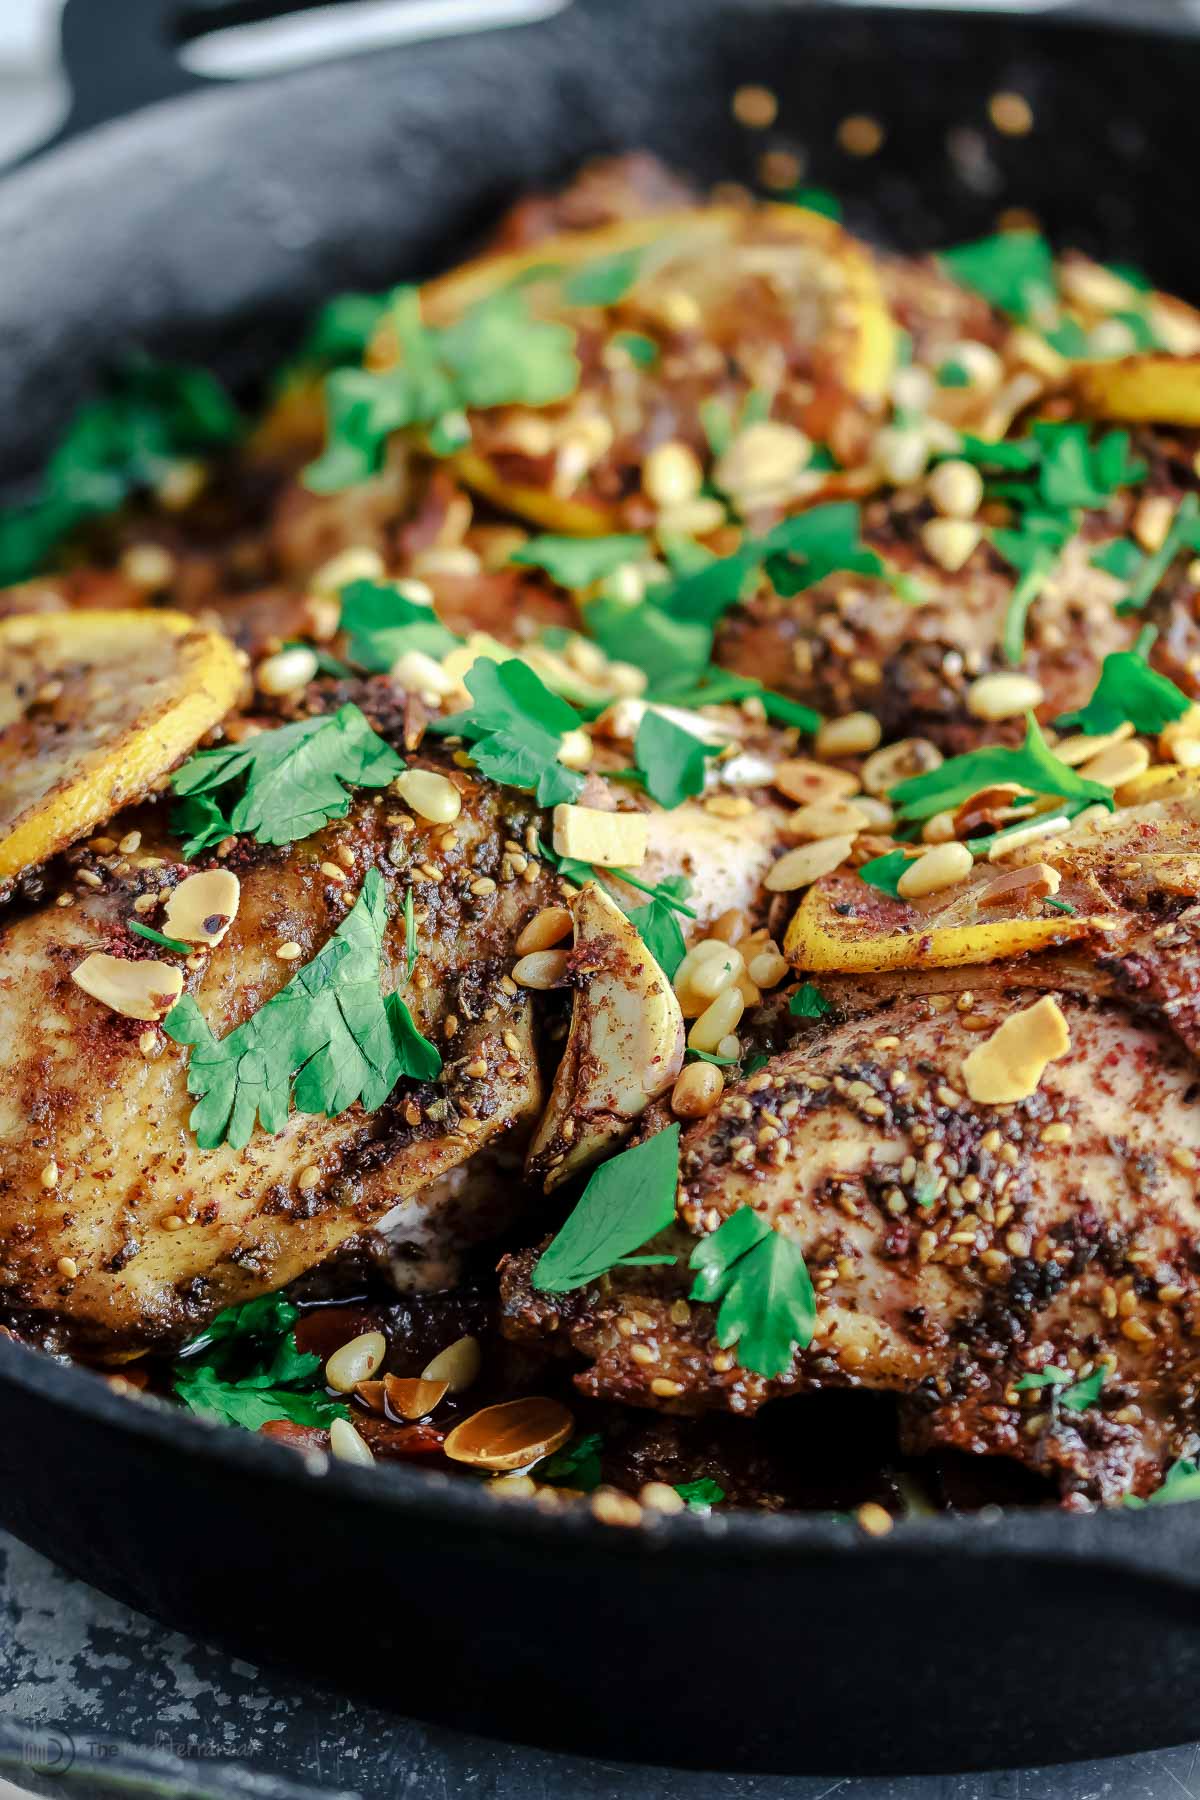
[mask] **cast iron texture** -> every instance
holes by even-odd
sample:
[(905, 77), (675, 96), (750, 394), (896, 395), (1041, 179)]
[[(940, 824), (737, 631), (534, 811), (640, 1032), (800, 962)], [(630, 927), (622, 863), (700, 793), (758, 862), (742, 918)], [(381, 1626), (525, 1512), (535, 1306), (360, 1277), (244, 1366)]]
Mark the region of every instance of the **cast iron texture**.
[[(120, 1599), (262, 1660), (294, 1666), (412, 1713), (495, 1734), (641, 1760), (770, 1770), (934, 1770), (1096, 1756), (1194, 1737), (1200, 1724), (1196, 1514), (1189, 1506), (1075, 1519), (1052, 1513), (907, 1522), (881, 1542), (830, 1521), (686, 1516), (630, 1532), (497, 1501), (464, 1483), (396, 1471), (308, 1470), (286, 1450), (115, 1394), (93, 1378), (0, 1341), (0, 1522)], [(702, 176), (751, 175), (763, 147), (807, 147), (811, 175), (850, 195), (852, 221), (910, 248), (986, 230), (1004, 204), (1030, 204), (1058, 238), (1148, 265), (1165, 284), (1200, 293), (1194, 238), (1178, 203), (1195, 148), (1196, 44), (1074, 24), (737, 4), (727, 0), (606, 0), (539, 24), (171, 101), (88, 136), (13, 176), (1, 187), (0, 468), (20, 475), (103, 366), (130, 343), (209, 358), (239, 380), (267, 370), (313, 303), (334, 290), (425, 271), (461, 248), (507, 198), (601, 150), (645, 143)], [(835, 122), (852, 109), (875, 113), (890, 130), (886, 156), (854, 165), (830, 149)], [(986, 96), (1008, 86), (1031, 96), (1042, 127), (1031, 139), (1000, 140), (986, 130)], [(767, 139), (731, 124), (729, 92), (756, 79), (781, 95), (780, 124)]]

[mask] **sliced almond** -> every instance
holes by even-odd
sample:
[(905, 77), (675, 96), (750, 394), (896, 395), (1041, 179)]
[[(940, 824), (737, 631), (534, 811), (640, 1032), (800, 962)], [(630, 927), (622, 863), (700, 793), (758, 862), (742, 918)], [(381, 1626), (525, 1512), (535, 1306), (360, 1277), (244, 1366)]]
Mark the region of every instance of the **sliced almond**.
[(538, 1396), (492, 1405), (466, 1419), (449, 1433), (443, 1445), (444, 1454), (452, 1460), (493, 1471), (507, 1471), (523, 1468), (560, 1448), (572, 1435), (575, 1420), (565, 1406), (556, 1400)]
[(237, 876), (228, 870), (218, 869), (189, 875), (171, 892), (164, 915), (164, 933), (188, 942), (215, 946), (222, 941), (237, 914), (240, 897), (240, 883)]
[(360, 1380), (356, 1385), (354, 1391), (356, 1397), (375, 1414), (381, 1415), (385, 1412), (384, 1381), (378, 1378)]
[(1045, 996), (1033, 1005), (1011, 1015), (964, 1059), (963, 1074), (966, 1091), (974, 1102), (988, 1105), (1013, 1103), (1030, 1097), (1036, 1090), (1049, 1062), (1065, 1055), (1070, 1046), (1070, 1029), (1055, 997)]
[(456, 1394), (465, 1390), (478, 1378), (482, 1360), (479, 1342), (474, 1336), (467, 1335), (458, 1339), (432, 1359), (422, 1373), (421, 1379), (428, 1382), (445, 1382), (450, 1392)]
[(383, 1385), (387, 1406), (393, 1414), (406, 1420), (421, 1419), (433, 1412), (451, 1389), (448, 1379), (403, 1378), (388, 1374), (384, 1379)]
[(557, 855), (582, 860), (599, 867), (637, 868), (645, 859), (648, 839), (648, 821), (646, 815), (635, 813), (617, 813), (571, 804), (560, 804), (555, 807), (553, 817), (553, 847)]
[(86, 993), (123, 1017), (157, 1023), (168, 1013), (181, 996), (183, 984), (182, 972), (177, 968), (157, 961), (132, 961), (117, 958), (107, 953), (97, 952), (88, 956), (72, 973), (72, 980)]

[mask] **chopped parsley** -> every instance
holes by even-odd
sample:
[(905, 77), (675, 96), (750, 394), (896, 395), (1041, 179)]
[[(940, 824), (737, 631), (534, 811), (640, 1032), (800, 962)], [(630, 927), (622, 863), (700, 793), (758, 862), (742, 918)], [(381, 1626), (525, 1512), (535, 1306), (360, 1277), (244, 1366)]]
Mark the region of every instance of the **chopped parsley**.
[(639, 534), (617, 534), (588, 538), (551, 534), (531, 537), (513, 552), (510, 560), (516, 564), (544, 569), (559, 586), (571, 589), (581, 589), (601, 580), (623, 564), (646, 557), (649, 553), (647, 539)]
[(1022, 791), (1086, 803), (1099, 802), (1112, 811), (1116, 804), (1111, 788), (1085, 779), (1055, 756), (1046, 743), (1032, 713), (1028, 713), (1026, 738), (1020, 749), (990, 745), (949, 759), (936, 768), (901, 782), (888, 795), (902, 823), (919, 822), (956, 807), (982, 789), (995, 785), (1016, 784)]
[(432, 327), (422, 321), (419, 290), (409, 287), (396, 289), (388, 299), (385, 320), (396, 341), (398, 360), (385, 369), (337, 369), (326, 379), (327, 441), (323, 455), (305, 471), (305, 483), (316, 492), (335, 492), (367, 479), (380, 470), (387, 441), (394, 432), (413, 427), (443, 427), (443, 442), (432, 442), (436, 452), (459, 447), (464, 440), (460, 416), (471, 410), (514, 404), (538, 407), (564, 399), (576, 389), (579, 377), (574, 334), (565, 324), (534, 319), (519, 288), (507, 287), (479, 301), (450, 326)]
[(1147, 1505), (1170, 1504), (1200, 1499), (1200, 1467), (1195, 1460), (1183, 1458), (1176, 1461), (1167, 1472), (1161, 1486), (1145, 1500), (1128, 1495), (1123, 1502), (1130, 1508), (1140, 1508)]
[(1117, 538), (1102, 546), (1089, 559), (1090, 565), (1111, 575), (1122, 582), (1129, 583), (1136, 577), (1145, 564), (1146, 554), (1129, 538)]
[(528, 665), (516, 658), (498, 663), (480, 656), (466, 673), (465, 684), (475, 705), (430, 724), (433, 732), (459, 734), (470, 743), (472, 762), (486, 778), (535, 794), (539, 805), (547, 807), (576, 800), (585, 784), (583, 775), (557, 761), (565, 734), (581, 727), (580, 715), (564, 700), (552, 692)]
[(247, 738), (241, 744), (197, 752), (172, 775), (172, 788), (184, 804), (173, 812), (172, 828), (188, 838), (182, 854), (189, 859), (226, 836), (251, 833), (259, 843), (277, 845), (301, 840), (350, 810), (350, 787), (384, 788), (404, 767), (403, 761), (371, 727), (357, 706), (348, 703), (331, 714), (298, 721)]
[(631, 909), (627, 914), (649, 952), (669, 981), (673, 981), (687, 948), (677, 917), (677, 908), (690, 889), (690, 882), (685, 875), (666, 879), (657, 890), (651, 890), (652, 896), (646, 905)]
[(299, 1310), (279, 1292), (266, 1294), (221, 1312), (174, 1363), (171, 1387), (188, 1410), (252, 1431), (273, 1420), (287, 1420), (304, 1425), (327, 1427), (335, 1417), (349, 1418), (347, 1402), (325, 1392), (320, 1356), (297, 1349), (294, 1330)]
[(578, 1438), (536, 1464), (531, 1472), (534, 1478), (539, 1482), (570, 1487), (583, 1492), (590, 1492), (600, 1485), (602, 1477), (601, 1465), (602, 1437), (600, 1433), (591, 1433)]
[(358, 667), (369, 672), (387, 672), (406, 652), (419, 651), (438, 661), (465, 641), (440, 622), (432, 606), (407, 597), (391, 584), (362, 579), (348, 583), (341, 591), (341, 628), (348, 638), (347, 654)]
[(791, 1015), (801, 1018), (815, 1020), (831, 1014), (834, 1010), (833, 1004), (827, 999), (813, 983), (805, 981), (790, 998), (788, 1010)]
[(133, 493), (159, 484), (179, 462), (209, 453), (230, 443), (241, 431), (241, 417), (216, 379), (206, 371), (139, 358), (112, 377), (107, 390), (76, 413), (46, 465), (37, 493), (26, 503), (0, 512), (0, 587), (36, 575), (61, 540), (90, 519), (117, 511)]
[(706, 1513), (726, 1499), (726, 1491), (712, 1478), (699, 1478), (692, 1481), (674, 1485), (674, 1490), (686, 1503), (688, 1510)]
[(1072, 1411), (1084, 1411), (1098, 1400), (1107, 1374), (1105, 1366), (1100, 1364), (1087, 1378), (1075, 1380), (1071, 1371), (1052, 1366), (1039, 1372), (1026, 1374), (1014, 1385), (1017, 1392), (1052, 1388), (1055, 1404)]
[(1074, 729), (1090, 735), (1108, 734), (1129, 721), (1139, 733), (1157, 734), (1169, 723), (1184, 716), (1190, 709), (1190, 700), (1171, 680), (1150, 667), (1140, 646), (1133, 650), (1112, 653), (1105, 657), (1095, 691), (1084, 706), (1059, 718), (1055, 723), (1058, 730)]
[(641, 248), (632, 248), (588, 261), (569, 274), (563, 284), (563, 297), (570, 306), (606, 307), (614, 305), (626, 295), (637, 281), (644, 252)]
[(1050, 896), (1043, 896), (1043, 904), (1050, 907), (1054, 910), (1069, 916), (1077, 916), (1077, 908), (1070, 902)]
[(166, 936), (139, 920), (130, 918), (126, 923), (129, 931), (159, 946), (179, 955), (190, 956), (194, 947), (186, 942)]
[(928, 1167), (923, 1167), (918, 1170), (913, 1187), (913, 1197), (915, 1204), (924, 1209), (932, 1207), (937, 1197), (939, 1184), (939, 1178), (935, 1171)]
[(913, 860), (902, 850), (894, 850), (860, 865), (858, 872), (863, 881), (894, 899), (900, 899), (898, 881)]
[(403, 907), (403, 915), (405, 926), (405, 949), (406, 977), (411, 977), (413, 970), (418, 959), (418, 945), (413, 894), (411, 887), (406, 892)]
[(997, 309), (1021, 321), (1037, 321), (1056, 305), (1053, 254), (1048, 242), (1035, 231), (1004, 232), (940, 252), (939, 260), (951, 278), (979, 294)]
[(653, 367), (657, 362), (659, 355), (659, 347), (653, 339), (641, 333), (632, 331), (617, 332), (610, 341), (612, 347), (623, 351), (637, 367), (645, 369)]
[(390, 303), (391, 295), (387, 291), (379, 293), (346, 292), (331, 299), (317, 312), (296, 354), (295, 366), (305, 370), (329, 370), (361, 362)]
[(719, 1302), (715, 1333), (722, 1349), (736, 1344), (740, 1366), (769, 1380), (783, 1375), (790, 1366), (794, 1350), (811, 1344), (816, 1324), (815, 1294), (801, 1250), (793, 1240), (775, 1229), (749, 1206), (742, 1206), (724, 1220), (718, 1230), (696, 1244), (688, 1263), (696, 1275), (690, 1297), (701, 1302)]
[(785, 196), (786, 200), (792, 204), (810, 211), (819, 213), (837, 222), (841, 221), (844, 209), (840, 200), (832, 191), (822, 186), (797, 186)]
[(292, 1100), (298, 1112), (336, 1117), (358, 1100), (368, 1113), (383, 1105), (402, 1075), (427, 1082), (441, 1073), (441, 1058), (435, 1047), (421, 1035), (399, 993), (383, 994), (380, 979), (381, 954), (388, 921), (386, 891), (380, 872), (370, 869), (353, 909), (316, 957), (298, 971), (282, 990), (224, 1038), (216, 1039), (193, 997), (185, 994), (166, 1017), (163, 1028), (175, 1043), (190, 1046), (187, 1089), (197, 1100), (189, 1121), (200, 1148), (211, 1149), (226, 1141), (239, 1150), (249, 1141), (257, 1119), (270, 1134), (284, 1130)]
[(706, 777), (706, 760), (723, 752), (724, 744), (707, 744), (653, 708), (647, 708), (638, 727), (634, 748), (635, 764), (647, 792), (662, 808), (670, 810), (704, 791)]
[(1200, 500), (1195, 492), (1188, 492), (1181, 501), (1163, 543), (1159, 549), (1148, 556), (1132, 582), (1128, 594), (1116, 605), (1118, 614), (1125, 615), (1143, 609), (1152, 597), (1159, 583), (1179, 553), (1185, 548), (1200, 549), (1200, 535), (1197, 530), (1197, 522), (1200, 517)]
[(632, 1254), (674, 1222), (678, 1173), (680, 1128), (677, 1124), (601, 1164), (591, 1176), (579, 1202), (534, 1267), (531, 1285), (540, 1292), (561, 1293), (579, 1288), (616, 1266), (674, 1263), (674, 1255)]

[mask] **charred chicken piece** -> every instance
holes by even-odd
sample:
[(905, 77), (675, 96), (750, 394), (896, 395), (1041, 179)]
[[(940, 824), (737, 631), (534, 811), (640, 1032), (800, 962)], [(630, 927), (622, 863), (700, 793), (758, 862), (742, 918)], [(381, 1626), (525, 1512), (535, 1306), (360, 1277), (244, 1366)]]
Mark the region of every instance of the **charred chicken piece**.
[[(1192, 1451), (1200, 1303), (1193, 1266), (1200, 1125), (1194, 1064), (1167, 1030), (1112, 1001), (1061, 1000), (1070, 1053), (1051, 1062), (1028, 1098), (1004, 1105), (972, 1101), (963, 1062), (1037, 995), (979, 995), (966, 1010), (947, 995), (900, 998), (772, 1059), (684, 1137), (673, 1269), (617, 1271), (570, 1295), (546, 1296), (530, 1286), (533, 1252), (510, 1257), (503, 1274), (506, 1328), (513, 1336), (554, 1341), (586, 1362), (575, 1381), (584, 1394), (676, 1412), (753, 1412), (769, 1397), (836, 1387), (882, 1388), (901, 1394), (908, 1442), (1013, 1457), (1054, 1478), (1076, 1505), (1154, 1489), (1174, 1456)], [(744, 1205), (800, 1243), (818, 1294), (814, 1340), (774, 1382), (746, 1372), (715, 1340), (715, 1308), (690, 1301), (686, 1251)], [(1049, 1368), (1062, 1372), (1061, 1392), (1106, 1368), (1096, 1401), (1078, 1410), (1056, 1402), (1054, 1385), (1019, 1385)]]

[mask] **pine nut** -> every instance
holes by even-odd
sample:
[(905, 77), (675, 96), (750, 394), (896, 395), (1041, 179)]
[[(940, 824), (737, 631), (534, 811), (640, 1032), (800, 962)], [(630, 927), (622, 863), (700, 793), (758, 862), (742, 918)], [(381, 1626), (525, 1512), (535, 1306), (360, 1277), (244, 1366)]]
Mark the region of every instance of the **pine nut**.
[(850, 772), (826, 767), (815, 761), (797, 758), (779, 762), (771, 778), (772, 785), (787, 798), (799, 804), (806, 804), (820, 800), (846, 798), (857, 793), (861, 785), (857, 777)]
[(515, 947), (520, 956), (546, 950), (559, 943), (572, 932), (573, 922), (571, 912), (565, 907), (551, 906), (542, 909), (529, 920), (516, 939)]
[(401, 655), (392, 666), (390, 672), (391, 679), (404, 690), (430, 696), (435, 702), (455, 692), (458, 684), (434, 658), (421, 651), (411, 650)]
[(556, 760), (566, 767), (575, 770), (586, 770), (592, 761), (593, 747), (589, 734), (584, 729), (574, 729), (564, 733)]
[(858, 711), (826, 722), (819, 728), (814, 739), (814, 749), (818, 757), (830, 759), (868, 754), (879, 746), (882, 736), (882, 728), (879, 720), (870, 712)]
[(966, 708), (973, 718), (995, 722), (1017, 717), (1042, 703), (1045, 694), (1041, 684), (1032, 677), (1018, 672), (1001, 672), (983, 675), (973, 682), (966, 695)]
[(984, 486), (981, 474), (975, 466), (961, 460), (953, 459), (940, 464), (931, 471), (926, 482), (926, 492), (931, 503), (939, 514), (948, 518), (971, 519), (978, 511), (983, 499)]
[(412, 572), (419, 577), (444, 575), (449, 576), (472, 577), (479, 575), (482, 567), (479, 556), (472, 550), (464, 546), (433, 546), (420, 552), (412, 558)]
[(658, 446), (649, 452), (644, 461), (642, 473), (642, 487), (649, 499), (658, 507), (672, 506), (691, 499), (699, 493), (703, 480), (703, 472), (695, 455), (686, 444), (673, 440)]
[(764, 885), (770, 892), (792, 892), (804, 887), (837, 869), (849, 856), (853, 843), (852, 836), (842, 835), (815, 841), (786, 853), (774, 864), (765, 877)]
[(695, 1021), (688, 1035), (688, 1047), (694, 1050), (701, 1050), (711, 1053), (716, 1051), (720, 1040), (736, 1027), (744, 1010), (744, 1000), (736, 986), (729, 986), (720, 993)]
[(778, 985), (785, 977), (788, 971), (787, 961), (778, 950), (771, 948), (752, 958), (746, 969), (751, 979), (760, 989), (770, 989)]
[(381, 1331), (368, 1331), (350, 1340), (331, 1355), (324, 1366), (327, 1384), (337, 1392), (350, 1393), (358, 1383), (371, 1377), (384, 1360), (387, 1350), (386, 1338)]
[(700, 496), (671, 507), (659, 510), (656, 526), (660, 532), (682, 533), (702, 538), (717, 530), (725, 524), (727, 517), (726, 507), (715, 497)]
[(318, 673), (318, 665), (315, 653), (308, 646), (299, 645), (278, 652), (260, 663), (255, 672), (255, 683), (260, 692), (273, 697), (285, 696), (304, 688)]
[(875, 462), (885, 480), (897, 487), (910, 485), (920, 480), (928, 464), (929, 446), (924, 431), (914, 428), (889, 427), (884, 428), (877, 433), (873, 442), (872, 451)]
[(963, 844), (948, 842), (926, 850), (906, 869), (897, 882), (898, 892), (907, 899), (919, 898), (959, 884), (970, 871), (974, 861), (971, 851)]
[(1054, 756), (1069, 766), (1076, 767), (1113, 745), (1121, 742), (1133, 735), (1134, 728), (1131, 722), (1125, 721), (1110, 733), (1092, 735), (1081, 733), (1068, 736), (1053, 745)]
[(514, 965), (511, 972), (512, 979), (523, 987), (539, 990), (548, 990), (561, 983), (567, 974), (568, 954), (565, 950), (547, 949), (522, 956)]
[(982, 527), (972, 521), (954, 518), (935, 518), (926, 522), (921, 531), (922, 543), (928, 555), (941, 568), (950, 574), (962, 569), (982, 540)]
[(385, 566), (380, 552), (369, 546), (349, 546), (323, 563), (310, 578), (309, 584), (315, 594), (336, 598), (344, 586), (358, 580), (381, 581), (385, 574)]
[(896, 410), (917, 413), (927, 413), (934, 397), (935, 389), (933, 378), (927, 369), (915, 364), (909, 364), (896, 369), (891, 382), (891, 397)]
[(1056, 274), (1063, 297), (1090, 312), (1102, 315), (1129, 309), (1137, 302), (1137, 292), (1129, 283), (1106, 267), (1086, 259), (1067, 257), (1058, 266)]
[(747, 921), (745, 913), (741, 908), (733, 907), (720, 914), (709, 928), (709, 941), (716, 939), (727, 944), (736, 944), (746, 935)]
[(711, 1112), (719, 1100), (724, 1088), (723, 1071), (715, 1065), (698, 1062), (686, 1066), (675, 1082), (671, 1097), (671, 1110), (679, 1117), (700, 1118)]
[(706, 1003), (713, 999), (727, 987), (736, 982), (744, 967), (744, 962), (741, 953), (734, 946), (724, 945), (722, 954), (709, 955), (697, 967), (691, 977), (691, 989)]
[(444, 775), (426, 770), (408, 769), (394, 779), (391, 789), (417, 814), (431, 823), (448, 824), (457, 819), (461, 811), (461, 796), (455, 784)]
[(456, 1394), (469, 1388), (477, 1378), (480, 1371), (482, 1359), (478, 1340), (473, 1336), (467, 1335), (458, 1339), (432, 1359), (422, 1372), (422, 1379), (430, 1381), (445, 1381), (450, 1392)]
[(1143, 499), (1136, 509), (1132, 522), (1132, 534), (1140, 547), (1149, 553), (1159, 550), (1165, 541), (1174, 518), (1175, 504), (1168, 495), (1151, 495)]
[(1095, 756), (1081, 766), (1078, 772), (1084, 778), (1115, 789), (1141, 774), (1149, 767), (1150, 755), (1147, 746), (1136, 739), (1114, 745)]
[(353, 1425), (346, 1419), (338, 1417), (331, 1422), (329, 1433), (331, 1454), (338, 1461), (365, 1466), (373, 1465), (375, 1460), (373, 1453)]
[(811, 441), (795, 427), (778, 421), (762, 420), (747, 426), (734, 437), (715, 465), (712, 481), (718, 488), (739, 498), (752, 498), (756, 493), (788, 486), (805, 468), (811, 455)]
[(171, 582), (175, 573), (175, 560), (163, 545), (151, 542), (131, 544), (120, 557), (120, 572), (133, 584), (148, 591), (165, 589)]
[(810, 803), (794, 812), (788, 821), (788, 831), (804, 838), (821, 838), (846, 833), (854, 836), (868, 825), (868, 816), (856, 802), (847, 800), (830, 800)]
[(275, 954), (278, 959), (287, 962), (297, 960), (302, 954), (302, 948), (300, 944), (294, 941), (285, 941), (276, 948)]
[(900, 740), (876, 751), (865, 760), (861, 772), (862, 784), (868, 795), (881, 796), (902, 781), (928, 772), (941, 766), (943, 759), (941, 751), (929, 740), (922, 738), (909, 738)]
[(1102, 358), (1124, 357), (1137, 349), (1137, 340), (1131, 327), (1121, 319), (1103, 319), (1088, 333), (1088, 350), (1091, 357)]

